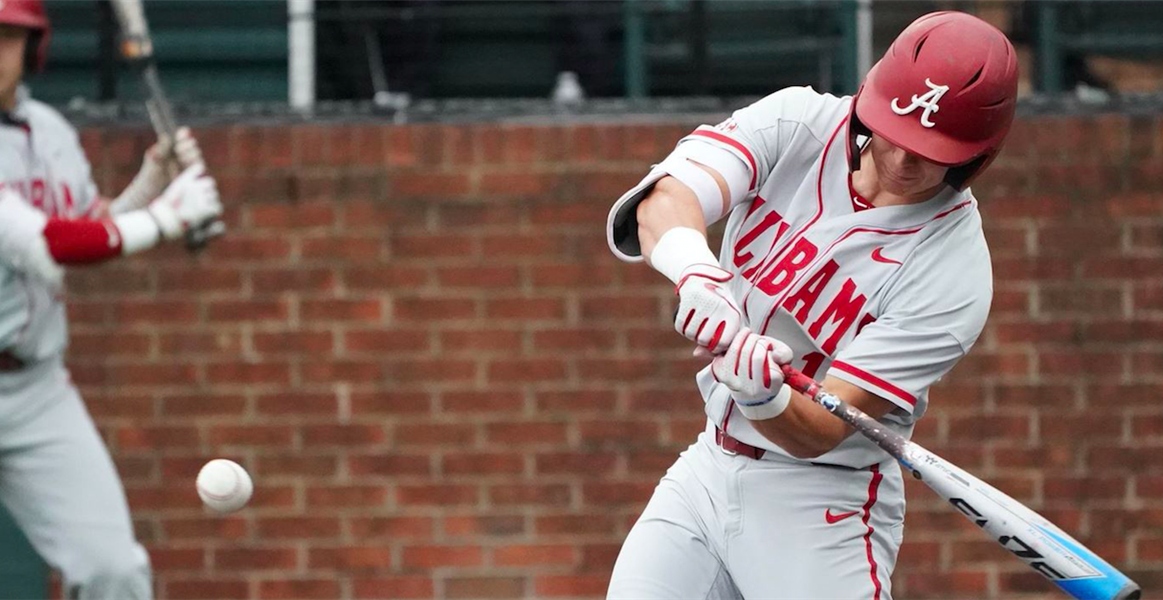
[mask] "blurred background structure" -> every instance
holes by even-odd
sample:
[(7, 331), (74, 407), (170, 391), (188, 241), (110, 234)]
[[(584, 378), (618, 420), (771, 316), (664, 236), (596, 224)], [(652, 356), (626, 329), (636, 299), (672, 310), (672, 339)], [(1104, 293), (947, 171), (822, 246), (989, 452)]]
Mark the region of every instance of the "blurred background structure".
[[(71, 368), (118, 463), (143, 541), (152, 552), (159, 598), (601, 598), (619, 544), (663, 471), (703, 426), (688, 348), (671, 330), (672, 290), (649, 269), (620, 264), (607, 252), (602, 228), (608, 205), (698, 123), (713, 123), (753, 99), (790, 84), (851, 94), (868, 65), (909, 21), (931, 9), (954, 8), (976, 13), (1012, 35), (1023, 61), (1022, 106), (1006, 150), (976, 188), (994, 258), (995, 300), (987, 331), (969, 357), (935, 390), (917, 439), (1041, 511), (1138, 579), (1151, 599), (1163, 595), (1163, 1), (692, 0), (578, 1), (361, 0), (150, 0), (146, 3), (165, 85), (200, 138), (227, 205), (230, 234), (194, 260), (178, 250), (70, 274)], [(114, 58), (114, 21), (106, 1), (48, 0), (54, 28), (47, 71), (29, 80), (35, 96), (60, 106), (80, 126), (100, 189), (111, 194), (129, 181), (151, 139), (132, 74)], [(1055, 598), (1053, 589), (918, 485), (910, 489), (906, 534), (893, 591), (896, 598)], [(227, 519), (205, 514), (193, 490), (194, 475), (205, 459), (234, 457), (256, 477), (253, 506)], [(12, 526), (0, 518), (0, 599), (45, 597), (52, 579)]]
[[(317, 101), (373, 101), (379, 93), (381, 106), (396, 108), (383, 94), (407, 94), (412, 100), (547, 97), (561, 72), (575, 72), (587, 96), (600, 98), (761, 96), (788, 85), (811, 85), (822, 91), (851, 94), (869, 65), (904, 26), (920, 14), (946, 7), (974, 12), (1007, 32), (1022, 50), (1025, 92), (1030, 95), (1072, 94), (1091, 102), (1161, 93), (1163, 68), (1163, 3), (1144, 0), (398, 0), (171, 0), (149, 3), (149, 16), (166, 82), (176, 100), (205, 107), (205, 103), (269, 103), (272, 111), (298, 94), (294, 104), (309, 107)], [(35, 80), (38, 96), (62, 104), (117, 102), (135, 98), (133, 80), (115, 56), (116, 26), (107, 3), (96, 0), (49, 0), (53, 24), (52, 69)]]

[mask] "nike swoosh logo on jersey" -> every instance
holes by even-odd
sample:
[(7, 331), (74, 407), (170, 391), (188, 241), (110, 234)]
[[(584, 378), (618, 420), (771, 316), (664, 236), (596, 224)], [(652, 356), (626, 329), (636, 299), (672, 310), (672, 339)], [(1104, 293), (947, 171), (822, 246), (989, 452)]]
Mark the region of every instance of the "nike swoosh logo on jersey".
[(874, 249), (871, 256), (874, 261), (890, 264), (904, 265), (901, 261), (899, 261), (885, 257), (881, 253), (883, 246)]
[(825, 511), (825, 518), (828, 524), (833, 524), (858, 514), (858, 511), (854, 511), (842, 513), (834, 515), (831, 512), (830, 508)]

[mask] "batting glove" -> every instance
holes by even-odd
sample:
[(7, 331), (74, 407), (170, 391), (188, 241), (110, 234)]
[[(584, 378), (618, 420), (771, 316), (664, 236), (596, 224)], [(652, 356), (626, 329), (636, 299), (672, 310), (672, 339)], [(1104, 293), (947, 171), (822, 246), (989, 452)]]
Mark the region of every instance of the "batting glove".
[(711, 371), (716, 380), (730, 389), (732, 396), (740, 411), (750, 420), (773, 419), (785, 410), (791, 398), (791, 389), (785, 384), (781, 365), (790, 363), (793, 358), (793, 351), (784, 343), (769, 337), (756, 334), (747, 328), (742, 328), (734, 338), (725, 354), (714, 359), (711, 364)]
[(203, 162), (203, 156), (197, 141), (187, 127), (177, 129), (174, 139), (162, 137), (146, 151), (140, 170), (131, 182), (110, 205), (110, 213), (114, 215), (122, 214), (143, 208), (160, 195), (175, 176), (185, 169)]
[(166, 240), (172, 240), (182, 237), (187, 230), (199, 228), (220, 217), (223, 211), (219, 198), (215, 180), (205, 173), (205, 166), (199, 162), (183, 171), (147, 209), (157, 224), (161, 234)]
[(716, 266), (705, 264), (695, 264), (686, 268), (680, 277), (676, 289), (680, 304), (675, 319), (675, 329), (682, 335), (714, 354), (721, 354), (736, 336), (742, 324), (741, 312), (726, 285), (734, 277), (731, 273)]

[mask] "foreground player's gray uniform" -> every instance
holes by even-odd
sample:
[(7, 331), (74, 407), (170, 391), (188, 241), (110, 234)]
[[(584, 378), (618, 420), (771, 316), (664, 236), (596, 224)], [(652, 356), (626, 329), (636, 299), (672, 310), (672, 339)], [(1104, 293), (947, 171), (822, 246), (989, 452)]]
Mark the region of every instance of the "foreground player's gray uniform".
[[(0, 256), (0, 374), (0, 499), (47, 562), (62, 572), (68, 597), (87, 599), (134, 599), (151, 597), (149, 559), (144, 549), (136, 542), (125, 496), (113, 463), (64, 366), (62, 356), (67, 344), (65, 313), (60, 291), (13, 267)], [(90, 169), (73, 128), (54, 110), (22, 93), (17, 110), (0, 127), (0, 192), (13, 191), (51, 216), (78, 217), (92, 210), (98, 200)]]
[[(719, 127), (701, 127), (681, 141), (675, 153), (711, 167), (734, 159), (745, 165), (746, 180), (729, 182), (733, 197), (718, 265), (736, 275), (729, 284), (748, 328), (786, 343), (796, 352), (792, 365), (820, 381), (826, 375), (845, 380), (892, 402), (897, 407), (880, 421), (907, 436), (926, 409), (929, 388), (967, 353), (984, 326), (992, 294), (991, 267), (976, 201), (969, 192), (947, 188), (920, 204), (870, 208), (853, 194), (845, 147), (851, 99), (818, 94), (807, 88), (788, 88), (739, 111)], [(715, 381), (707, 367), (696, 377), (708, 418), (707, 429), (667, 472), (626, 540), (615, 567), (609, 591), (610, 598), (686, 598), (727, 597), (805, 599), (891, 599), (890, 578), (903, 535), (904, 489), (898, 464), (861, 435), (850, 436), (836, 448), (811, 461), (797, 459), (758, 433), (736, 410), (728, 389)], [(767, 450), (760, 460), (725, 453), (716, 443), (717, 427), (740, 441)], [(627, 240), (615, 225), (609, 233), (613, 252), (624, 260), (639, 260), (636, 242)], [(622, 222), (643, 194), (629, 193), (614, 206), (611, 224)], [(920, 110), (900, 118), (921, 118)]]

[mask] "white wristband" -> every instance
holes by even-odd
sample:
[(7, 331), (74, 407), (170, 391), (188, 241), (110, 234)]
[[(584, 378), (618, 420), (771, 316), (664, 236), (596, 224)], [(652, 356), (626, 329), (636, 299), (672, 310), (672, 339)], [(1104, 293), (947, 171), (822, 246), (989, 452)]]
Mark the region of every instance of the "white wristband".
[(677, 285), (684, 271), (693, 264), (705, 264), (716, 266), (720, 263), (708, 246), (705, 236), (696, 230), (688, 227), (675, 227), (666, 231), (658, 241), (649, 257), (650, 265)]
[(781, 388), (777, 395), (768, 400), (749, 405), (736, 401), (739, 412), (751, 421), (772, 419), (782, 414), (790, 403), (791, 395), (791, 388), (785, 383)]
[(112, 220), (121, 237), (122, 245), (122, 255), (128, 255), (150, 248), (157, 244), (160, 238), (160, 229), (154, 218), (145, 210), (137, 210), (122, 214), (113, 216)]

